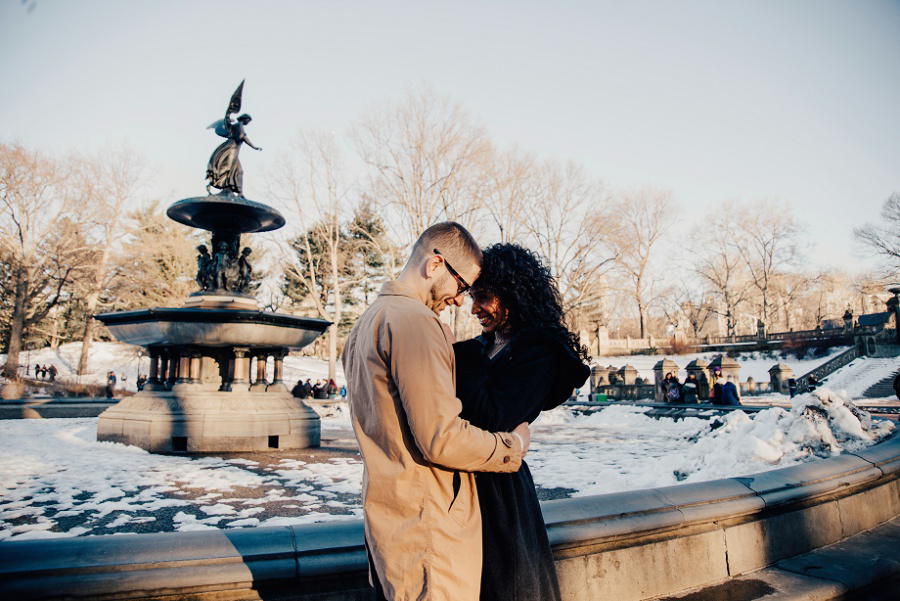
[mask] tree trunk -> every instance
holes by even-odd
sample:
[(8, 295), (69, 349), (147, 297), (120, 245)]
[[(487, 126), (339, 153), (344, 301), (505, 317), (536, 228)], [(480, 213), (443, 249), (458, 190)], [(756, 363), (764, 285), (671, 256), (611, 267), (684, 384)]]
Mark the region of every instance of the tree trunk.
[(15, 296), (10, 329), (7, 360), (2, 370), (2, 376), (12, 380), (18, 379), (19, 360), (24, 330), (26, 309), (25, 304), (27, 293), (28, 282), (25, 276), (25, 267), (21, 263), (17, 266), (15, 278)]
[(94, 324), (92, 316), (96, 308), (98, 297), (96, 292), (88, 295), (86, 306), (86, 321), (83, 333), (83, 341), (77, 371), (77, 375), (83, 375), (87, 373), (89, 352), (91, 347)]

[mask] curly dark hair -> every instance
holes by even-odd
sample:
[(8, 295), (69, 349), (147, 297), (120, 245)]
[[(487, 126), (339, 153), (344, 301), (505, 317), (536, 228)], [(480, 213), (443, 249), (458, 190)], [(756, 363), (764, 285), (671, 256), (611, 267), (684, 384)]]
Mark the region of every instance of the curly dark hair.
[(557, 336), (578, 356), (585, 361), (589, 360), (587, 349), (580, 343), (579, 339), (566, 325), (561, 296), (555, 279), (540, 257), (530, 250), (516, 244), (498, 243), (483, 249), (482, 269), (472, 288), (473, 293), (485, 291), (497, 297), (508, 312), (506, 328), (511, 332), (516, 332), (527, 326), (537, 327)]

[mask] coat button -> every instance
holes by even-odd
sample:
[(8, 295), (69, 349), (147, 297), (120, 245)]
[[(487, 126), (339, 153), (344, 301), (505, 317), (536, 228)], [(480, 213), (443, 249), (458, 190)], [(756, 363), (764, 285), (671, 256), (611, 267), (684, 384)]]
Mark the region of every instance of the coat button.
[(511, 461), (511, 457), (509, 456), (504, 456), (503, 461), (504, 465), (505, 463), (509, 463)]

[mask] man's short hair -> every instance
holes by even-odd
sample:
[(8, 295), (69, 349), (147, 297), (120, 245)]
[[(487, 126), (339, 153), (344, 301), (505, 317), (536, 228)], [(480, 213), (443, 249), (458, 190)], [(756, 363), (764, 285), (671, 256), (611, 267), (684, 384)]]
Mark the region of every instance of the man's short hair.
[(482, 263), (482, 252), (476, 241), (469, 231), (457, 222), (446, 221), (438, 223), (431, 226), (424, 231), (413, 246), (412, 257), (419, 259), (433, 254), (435, 249), (447, 257), (447, 261), (462, 268), (473, 263), (480, 268)]

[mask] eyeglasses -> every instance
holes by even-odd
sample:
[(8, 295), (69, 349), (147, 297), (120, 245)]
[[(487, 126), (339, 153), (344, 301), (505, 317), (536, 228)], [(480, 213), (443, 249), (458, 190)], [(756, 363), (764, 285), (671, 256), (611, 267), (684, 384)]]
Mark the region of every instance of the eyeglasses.
[(450, 274), (456, 282), (458, 288), (455, 296), (459, 296), (467, 292), (471, 287), (450, 264), (437, 249), (434, 249), (434, 253), (442, 258), (445, 266)]

